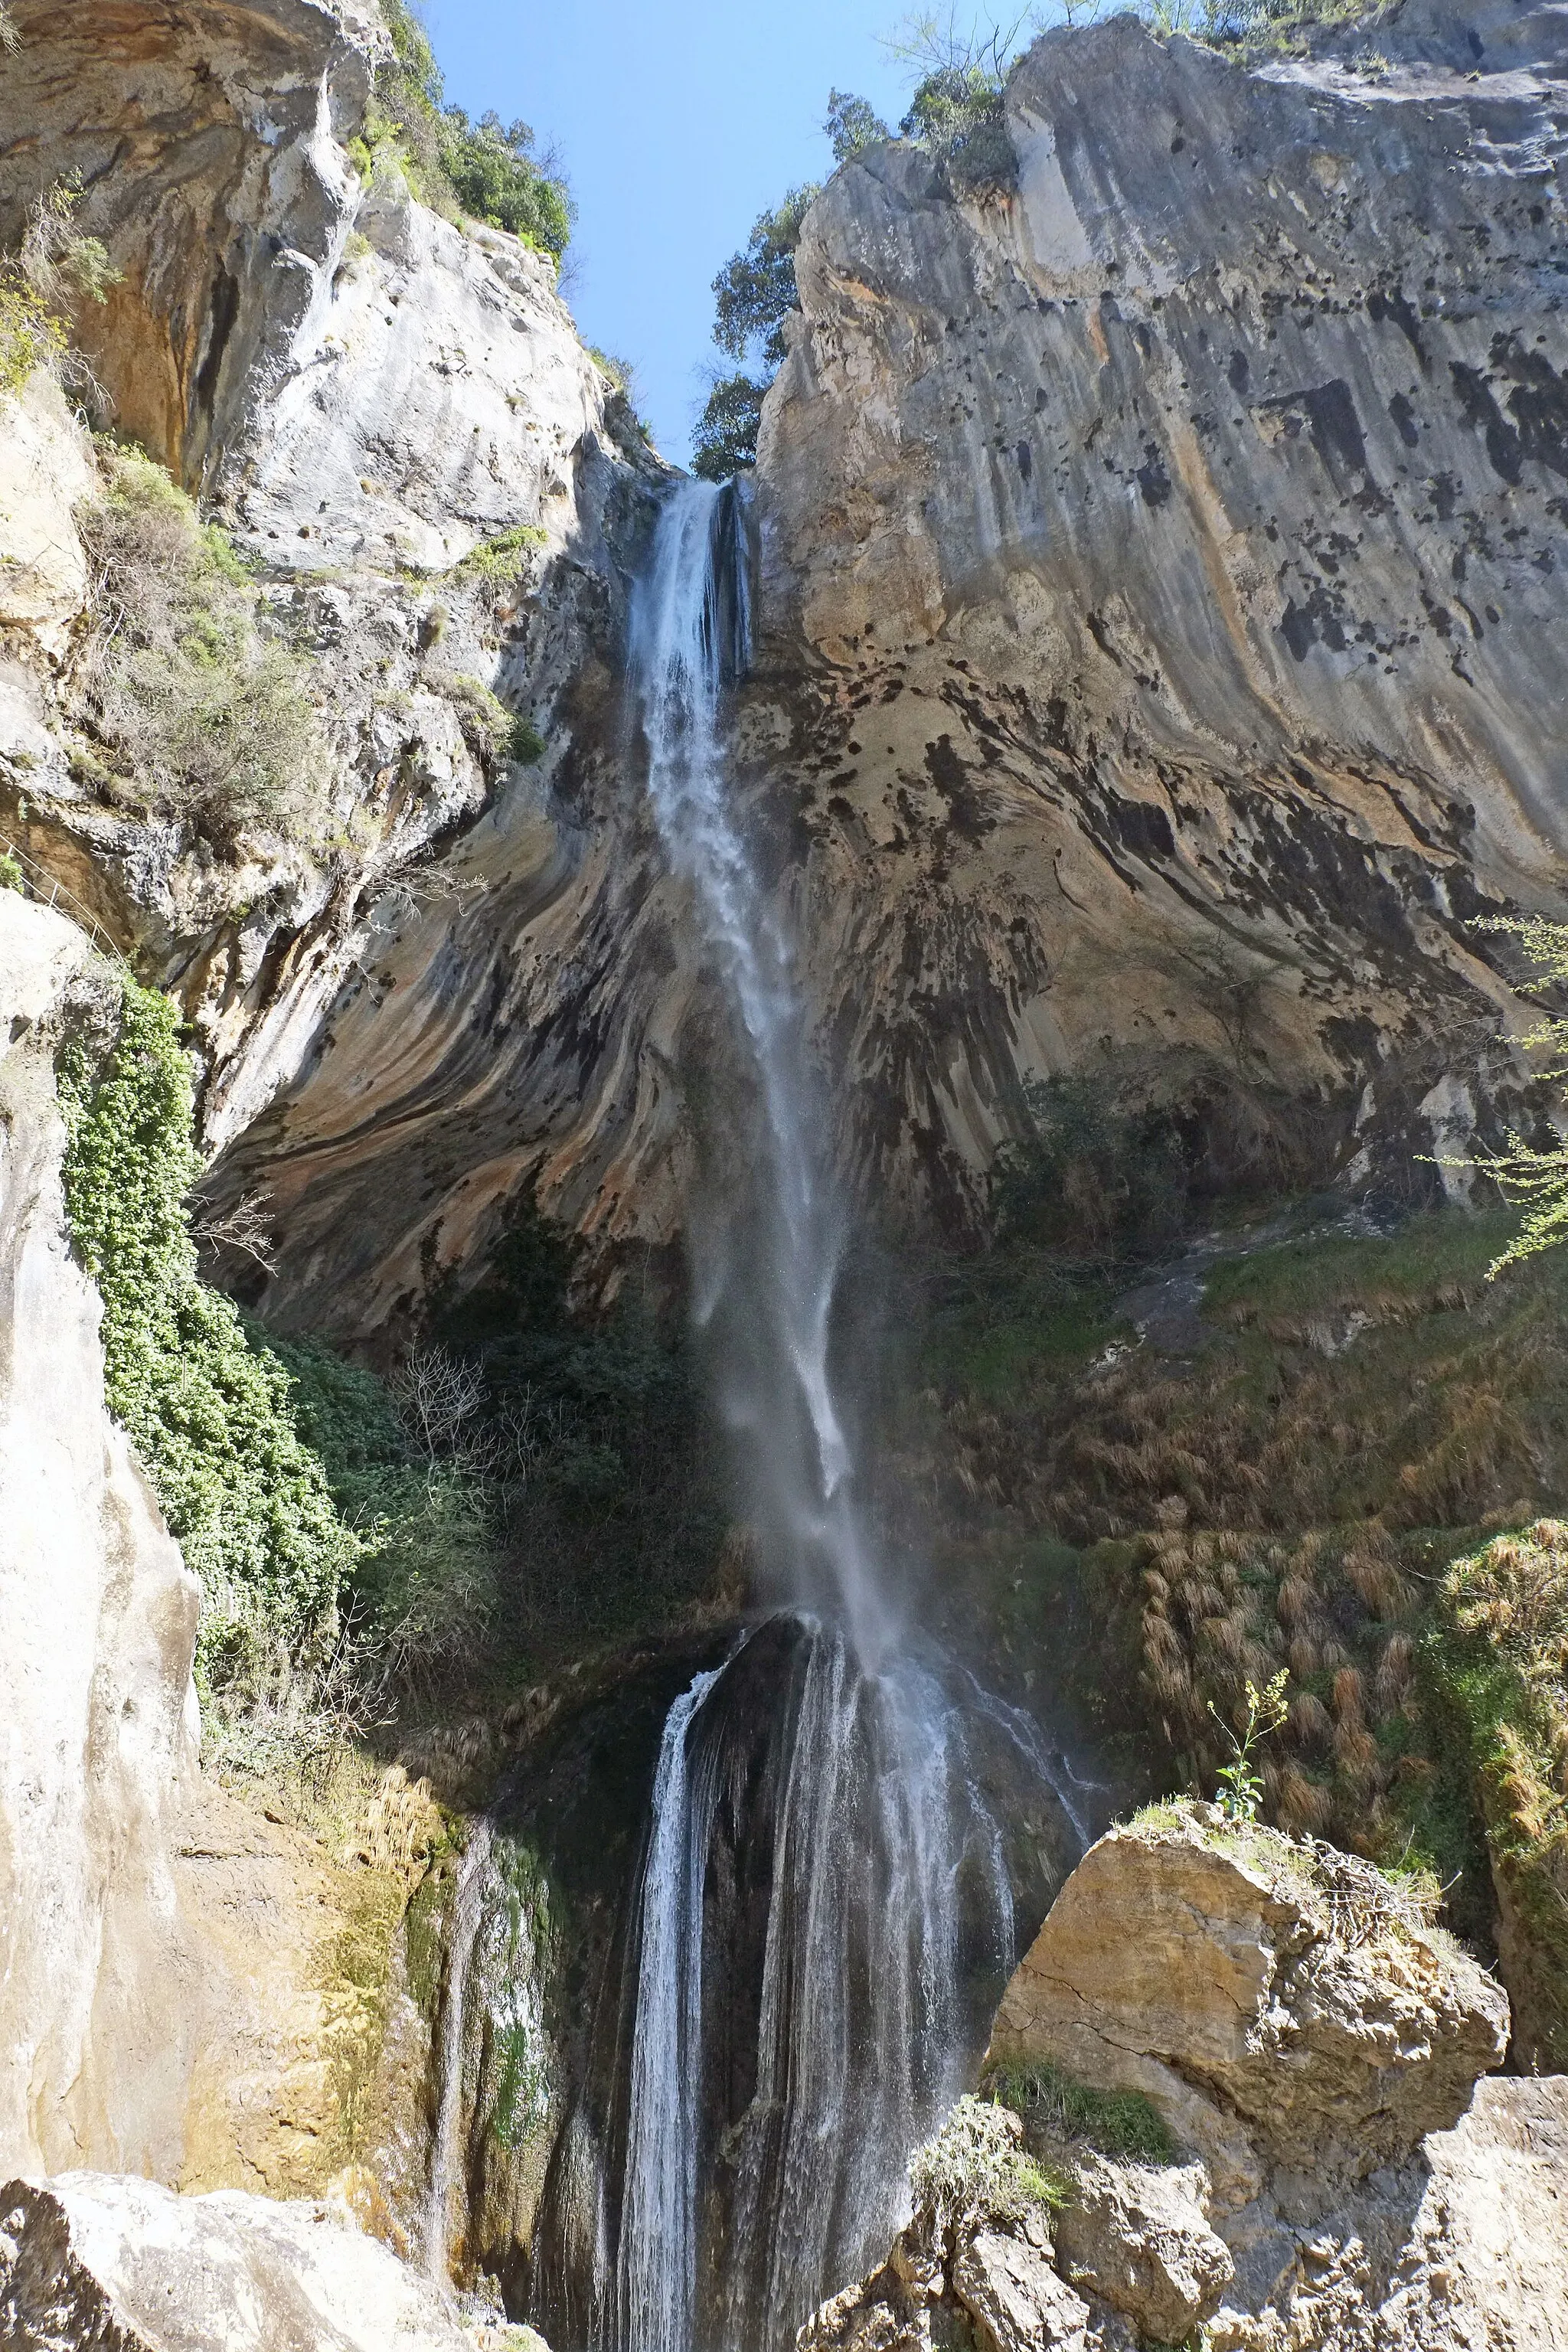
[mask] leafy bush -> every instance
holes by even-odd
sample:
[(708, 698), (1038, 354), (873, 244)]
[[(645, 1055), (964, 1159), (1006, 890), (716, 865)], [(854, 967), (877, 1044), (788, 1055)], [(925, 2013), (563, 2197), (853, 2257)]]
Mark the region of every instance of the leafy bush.
[(454, 567), (454, 578), (479, 579), (500, 587), (511, 584), (524, 573), (530, 555), (547, 544), (547, 533), (538, 525), (521, 524), (482, 541)]
[(916, 2151), (910, 2160), (909, 2178), (916, 2214), (927, 2217), (938, 2234), (994, 2221), (1007, 2221), (1022, 2219), (1032, 2207), (1062, 2205), (1070, 2192), (1064, 2177), (1043, 2168), (1024, 2153), (1020, 2117), (1008, 2107), (965, 2095), (957, 2102), (936, 2136)]
[(367, 177), (386, 156), (401, 170), (416, 195), (449, 218), (465, 215), (503, 230), (559, 262), (569, 241), (574, 211), (564, 183), (546, 161), (536, 159), (532, 131), (521, 121), (505, 127), (492, 110), (473, 123), (463, 108), (445, 103), (443, 79), (425, 31), (405, 0), (386, 0), (384, 14), (395, 54), (379, 70), (363, 140), (350, 145), (351, 156)]
[[(74, 297), (103, 304), (111, 287), (122, 278), (100, 241), (76, 229), (75, 217), (81, 197), (80, 179), (72, 175), (57, 183), (31, 205), (19, 257), (0, 264), (0, 395), (18, 394), (38, 366), (60, 372), (68, 363), (68, 338), (59, 310)], [(78, 375), (88, 381), (86, 369), (78, 362)], [(0, 30), (0, 52), (9, 46)]]
[(1510, 1990), (1515, 2004), (1515, 2061), (1551, 2072), (1568, 2067), (1568, 1525), (1547, 1518), (1455, 1561), (1440, 1589), (1438, 1625), (1433, 1638), (1433, 1664), (1442, 1695), (1469, 1751), (1494, 1879), (1510, 1919)]
[(135, 788), (163, 813), (188, 815), (220, 842), (258, 823), (307, 835), (315, 822), (322, 757), (304, 666), (289, 647), (258, 625), (258, 591), (221, 530), (201, 524), (193, 503), (155, 463), (133, 450), (103, 445), (103, 497), (79, 510), (79, 520), (95, 571), (93, 623), (85, 659), (90, 696), (101, 730), (133, 771)]
[(1131, 2092), (1101, 2092), (1081, 2083), (1049, 2060), (1012, 2063), (994, 2070), (985, 2084), (992, 2097), (1021, 2116), (1027, 2132), (1037, 2131), (1053, 2139), (1079, 2142), (1108, 2156), (1159, 2164), (1173, 2162), (1178, 2151), (1159, 2111), (1142, 2095)]
[(878, 116), (870, 102), (860, 97), (831, 89), (824, 125), (836, 162), (842, 163), (874, 145), (887, 142), (892, 135), (887, 124)]
[(273, 1353), (249, 1344), (233, 1304), (199, 1280), (184, 1202), (201, 1166), (193, 1143), (192, 1079), (171, 1003), (125, 979), (118, 1042), (96, 1077), (79, 1045), (63, 1055), (58, 1085), (69, 1138), (63, 1176), (73, 1244), (100, 1289), (107, 1401), (142, 1458), (170, 1525), (205, 1587), (197, 1660), (208, 1694), (246, 1691), (282, 1651), (307, 1658), (322, 1653), (333, 1631), (339, 1582), (360, 1549), (334, 1508), (320, 1460), (300, 1438), (290, 1412), (287, 1372)]
[(700, 478), (719, 482), (729, 480), (740, 468), (755, 464), (763, 402), (767, 389), (766, 383), (742, 372), (714, 383), (694, 433), (692, 471)]

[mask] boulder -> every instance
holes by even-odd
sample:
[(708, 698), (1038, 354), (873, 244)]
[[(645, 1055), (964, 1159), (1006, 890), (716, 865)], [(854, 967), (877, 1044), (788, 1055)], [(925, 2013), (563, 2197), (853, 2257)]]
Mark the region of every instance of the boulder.
[(1047, 2252), (1019, 2232), (985, 2228), (960, 2245), (951, 2268), (953, 2292), (974, 2324), (983, 2352), (1043, 2352), (1043, 2347), (1062, 2347), (1062, 2352), (1082, 2352), (1089, 2307), (1052, 2267)]
[(40, 2352), (475, 2352), (448, 2296), (374, 2241), (334, 2221), (321, 2203), (274, 2203), (237, 2191), (185, 2199), (144, 2179), (80, 2172), (46, 2181), (13, 2179), (0, 2192), (0, 2343)]
[(1236, 2271), (1229, 2250), (1210, 2226), (1203, 2208), (1208, 2184), (1200, 2166), (1124, 2165), (1087, 2151), (1077, 2159), (1075, 2197), (1055, 2219), (1058, 2264), (1075, 2286), (1096, 2296), (1133, 2320), (1143, 2335), (1162, 2342), (1179, 2342), (1212, 2315)]
[(1379, 1872), (1330, 1848), (1228, 1822), (1215, 1807), (1170, 1807), (1099, 1841), (1071, 1876), (1005, 1994), (992, 2035), (992, 2061), (1047, 2057), (1094, 2087), (1143, 2092), (1178, 2137), (1205, 2159), (1219, 2204), (1238, 2209), (1271, 2179), (1281, 2197), (1310, 2202), (1409, 2154), (1427, 2133), (1451, 2128), (1468, 2105), (1477, 2077), (1500, 2063), (1509, 2038), (1507, 1997), (1451, 1939), (1426, 1927)]

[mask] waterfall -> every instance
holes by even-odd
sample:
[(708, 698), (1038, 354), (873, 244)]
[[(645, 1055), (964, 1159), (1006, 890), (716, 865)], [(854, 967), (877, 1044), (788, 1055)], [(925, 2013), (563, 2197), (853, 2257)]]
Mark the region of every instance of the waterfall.
[(1029, 1720), (904, 1635), (857, 1492), (853, 1447), (833, 1383), (830, 1324), (844, 1234), (790, 954), (730, 802), (721, 696), (747, 661), (746, 568), (738, 493), (688, 481), (668, 497), (635, 611), (635, 644), (652, 807), (669, 868), (687, 887), (700, 942), (721, 989), (755, 1107), (757, 1142), (747, 1202), (725, 1242), (695, 1234), (698, 1315), (731, 1307), (720, 1396), (786, 1608), (745, 1635), (722, 1667), (698, 1675), (665, 1720), (633, 1919), (613, 2008), (616, 2087), (592, 2116), (581, 2102), (563, 2137), (549, 2231), (552, 2248), (611, 2244), (576, 2292), (535, 2306), (546, 2331), (587, 2329), (595, 2352), (784, 2352), (816, 2302), (879, 2261), (901, 2217), (905, 2161), (969, 2078), (1016, 1951), (1011, 1835), (1049, 1811), (1053, 1870), (1084, 1842), (1084, 1823)]
[(492, 1849), (492, 1824), (483, 1816), (474, 1825), (458, 1872), (448, 1937), (445, 1998), (441, 2019), (437, 2072), (437, 2111), (426, 2210), (425, 2263), (430, 2275), (445, 2284), (447, 2274), (449, 2213), (452, 2191), (458, 2171), (461, 2134), (464, 2016), (468, 1973), (482, 1919), (485, 1883)]

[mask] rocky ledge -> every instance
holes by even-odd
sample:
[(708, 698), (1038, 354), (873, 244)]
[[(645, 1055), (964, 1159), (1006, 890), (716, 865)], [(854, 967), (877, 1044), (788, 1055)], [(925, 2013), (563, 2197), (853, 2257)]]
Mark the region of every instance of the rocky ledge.
[(1186, 1804), (1157, 1809), (1094, 1845), (1066, 1885), (1002, 2000), (986, 2068), (994, 2093), (1010, 2102), (990, 2136), (1016, 2148), (1014, 2169), (974, 2170), (969, 2196), (925, 2197), (880, 2271), (826, 2304), (800, 2333), (801, 2352), (886, 2352), (961, 2343), (996, 2352), (1063, 2346), (1091, 2352), (1202, 2340), (1206, 2352), (1413, 2352), (1486, 2345), (1499, 2352), (1568, 2346), (1568, 2078), (1500, 2078), (1509, 2023), (1506, 1997), (1398, 1885), (1350, 1856)]

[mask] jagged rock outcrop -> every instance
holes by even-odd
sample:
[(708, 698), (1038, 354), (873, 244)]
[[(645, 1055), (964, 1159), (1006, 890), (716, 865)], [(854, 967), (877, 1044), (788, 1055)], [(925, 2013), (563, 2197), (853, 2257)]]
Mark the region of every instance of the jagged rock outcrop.
[(747, 715), (752, 773), (808, 945), (810, 984), (870, 1177), (951, 1200), (1009, 1126), (1017, 1076), (1076, 1066), (1198, 1098), (1283, 1102), (1332, 1104), (1328, 1156), (1470, 1129), (1504, 1068), (1488, 1041), (1514, 1016), (1469, 917), (1508, 902), (1559, 908), (1564, 850), (1560, 677), (1568, 382), (1560, 302), (1565, 48), (1559, 11), (1493, 5), (1464, 15), (1407, 0), (1297, 62), (1244, 66), (1126, 16), (1040, 39), (1010, 78), (1005, 113), (1018, 163), (1016, 194), (956, 202), (930, 158), (903, 144), (877, 148), (839, 172), (806, 218), (796, 264), (804, 313), (765, 411), (758, 469), (762, 654)]
[(126, 1439), (105, 1410), (98, 1293), (68, 1251), (60, 1184), (65, 1129), (54, 1091), (53, 1057), (67, 1026), (89, 1031), (106, 1010), (89, 941), (61, 917), (0, 889), (0, 1001), (5, 1018), (0, 1080), (0, 1637), (6, 1695), (0, 1719), (0, 2167), (55, 2168), (82, 2162), (159, 2173), (177, 2164), (190, 2040), (189, 2020), (171, 1996), (183, 1959), (172, 1866), (173, 1823), (195, 1772), (197, 1726), (191, 1667), (199, 1597)]
[(1232, 1828), (1214, 1807), (1110, 1832), (1080, 1862), (1006, 1990), (994, 2029), (990, 2055), (997, 2063), (1045, 2053), (1097, 2087), (1135, 2089), (1153, 2101), (1182, 2142), (1203, 2155), (1221, 2204), (1237, 2207), (1260, 2192), (1266, 2179), (1296, 2182), (1304, 2206), (1410, 2150), (1427, 2132), (1452, 2127), (1479, 2075), (1501, 2062), (1508, 2042), (1507, 1997), (1461, 1949), (1391, 1907), (1387, 1883), (1373, 1867), (1265, 1832)]
[(230, 2191), (182, 2199), (152, 2182), (74, 2171), (47, 2183), (15, 2179), (0, 2190), (0, 2338), (28, 2352), (79, 2352), (88, 2345), (110, 2352), (475, 2352), (476, 2337), (462, 2326), (447, 2295), (373, 2240), (339, 2222), (323, 2204), (275, 2202)]
[[(1003, 2000), (989, 2061), (1021, 2086), (1029, 2150), (1071, 2177), (1061, 2210), (1003, 2222), (975, 2211), (943, 2241), (929, 2213), (917, 2214), (881, 2273), (833, 2299), (801, 2333), (803, 2352), (945, 2344), (962, 2307), (986, 2347), (1078, 2345), (1114, 2352), (1138, 2342), (1202, 2340), (1215, 2352), (1453, 2352), (1484, 2344), (1500, 2352), (1568, 2346), (1568, 2079), (1476, 2078), (1501, 2058), (1508, 2009), (1498, 1989), (1367, 1865), (1268, 1832), (1229, 1825), (1214, 1809), (1182, 1807), (1106, 1836), (1070, 1877)], [(1091, 2094), (1142, 2093), (1158, 2110), (1174, 2142), (1166, 2164), (1095, 2152), (1048, 2091), (1065, 2074)], [(962, 2290), (977, 2256), (1013, 2284), (1005, 2324), (992, 2321)], [(1029, 2067), (1054, 2069), (1039, 2105), (1027, 2104)]]

